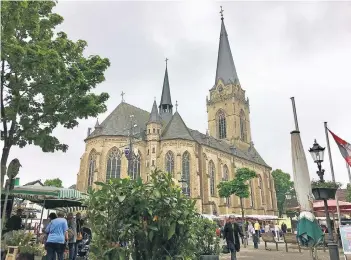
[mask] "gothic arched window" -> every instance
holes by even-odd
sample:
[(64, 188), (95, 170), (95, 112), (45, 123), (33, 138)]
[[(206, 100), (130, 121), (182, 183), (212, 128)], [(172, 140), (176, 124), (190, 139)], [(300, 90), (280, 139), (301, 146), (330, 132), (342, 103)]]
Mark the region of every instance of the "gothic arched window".
[(210, 192), (211, 196), (215, 196), (215, 166), (212, 160), (209, 162), (208, 171), (209, 169), (210, 185)]
[(106, 170), (106, 181), (108, 181), (111, 179), (113, 179), (120, 178), (121, 170), (121, 156), (120, 152), (117, 147), (114, 147), (109, 151), (108, 156)]
[(190, 196), (190, 156), (188, 152), (187, 151), (183, 153), (182, 160), (182, 190), (183, 194)]
[(88, 187), (92, 186), (92, 185), (94, 181), (94, 172), (96, 168), (96, 153), (94, 149), (90, 154), (89, 156), (88, 167)]
[(243, 110), (241, 110), (240, 113), (240, 139), (245, 142), (247, 142), (247, 136), (246, 121), (245, 114)]
[(219, 111), (218, 116), (218, 128), (219, 138), (222, 139), (226, 138), (226, 120), (225, 115), (223, 111)]
[(168, 151), (165, 156), (165, 166), (166, 172), (170, 173), (170, 174), (174, 175), (174, 154), (170, 151)]
[[(224, 164), (223, 169), (223, 181), (229, 181), (229, 170), (226, 164), (225, 166)], [(226, 205), (229, 206), (230, 204), (230, 197), (226, 198)]]
[(140, 155), (139, 153), (133, 156), (132, 167), (132, 171), (131, 175), (132, 174), (131, 178), (135, 180), (136, 179), (140, 177), (140, 163), (141, 157), (140, 159)]
[(258, 175), (258, 186), (260, 190), (261, 203), (262, 205), (266, 203), (263, 202), (265, 201), (264, 198), (264, 187), (261, 175)]
[(254, 194), (253, 189), (254, 191), (253, 187), (253, 183), (251, 179), (249, 182), (250, 192), (250, 207), (252, 207), (253, 209), (254, 205)]

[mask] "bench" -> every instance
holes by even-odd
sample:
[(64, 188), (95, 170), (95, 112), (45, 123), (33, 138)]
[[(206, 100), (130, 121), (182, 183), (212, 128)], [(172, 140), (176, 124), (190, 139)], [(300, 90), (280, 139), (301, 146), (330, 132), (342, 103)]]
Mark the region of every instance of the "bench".
[(301, 248), (298, 242), (297, 238), (295, 234), (287, 233), (285, 233), (284, 236), (283, 236), (286, 249), (286, 252), (288, 252), (288, 244), (290, 244), (297, 245), (300, 253), (301, 253)]
[(265, 244), (265, 249), (267, 250), (271, 250), (267, 248), (267, 243), (275, 243), (276, 245), (276, 249), (278, 252), (278, 242), (276, 241), (274, 236), (272, 232), (268, 232), (266, 233), (262, 233), (261, 237)]

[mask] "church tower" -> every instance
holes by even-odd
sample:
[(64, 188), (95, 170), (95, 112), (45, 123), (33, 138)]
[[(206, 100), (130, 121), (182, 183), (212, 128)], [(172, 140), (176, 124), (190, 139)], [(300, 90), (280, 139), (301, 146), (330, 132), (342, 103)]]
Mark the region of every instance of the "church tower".
[(159, 146), (159, 142), (161, 134), (162, 129), (162, 125), (160, 116), (158, 112), (156, 101), (155, 99), (153, 104), (149, 119), (146, 125), (147, 127), (147, 159), (147, 166), (148, 164), (151, 170), (155, 169), (156, 165), (157, 155), (159, 152), (160, 147)]
[(160, 104), (159, 107), (159, 113), (163, 121), (167, 124), (170, 120), (171, 119), (173, 114), (172, 109), (173, 107), (171, 99), (170, 88), (168, 76), (167, 63), (168, 59), (166, 59), (166, 68), (164, 78), (163, 86)]
[(216, 138), (224, 140), (234, 145), (244, 148), (249, 148), (251, 141), (249, 101), (245, 96), (245, 91), (242, 89), (234, 63), (227, 33), (224, 22), (223, 14), (223, 10), (221, 10), (221, 25), (219, 46), (217, 64), (216, 75), (214, 85), (210, 90), (210, 95), (207, 99), (208, 127), (210, 135)]

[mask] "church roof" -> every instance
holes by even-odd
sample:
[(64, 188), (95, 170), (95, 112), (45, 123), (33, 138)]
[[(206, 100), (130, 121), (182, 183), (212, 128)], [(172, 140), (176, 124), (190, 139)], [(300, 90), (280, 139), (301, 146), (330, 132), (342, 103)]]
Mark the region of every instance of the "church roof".
[(156, 105), (156, 100), (154, 100), (153, 105), (149, 118), (148, 123), (161, 123), (161, 119), (159, 114), (158, 112), (157, 103)]
[(100, 124), (98, 129), (96, 129), (89, 135), (87, 139), (98, 136), (128, 136), (129, 127), (131, 122), (131, 115), (135, 116), (134, 117), (134, 122), (137, 126), (134, 133), (143, 133), (146, 128), (146, 124), (148, 121), (150, 113), (146, 111), (124, 102), (123, 102), (118, 105), (106, 119)]
[(239, 83), (239, 81), (234, 62), (230, 46), (227, 32), (225, 26), (223, 17), (222, 16), (219, 46), (218, 52), (217, 67), (216, 71), (215, 86), (220, 78), (225, 84), (232, 83)]
[(185, 124), (179, 113), (176, 111), (172, 117), (172, 118), (165, 128), (162, 135), (161, 140), (180, 139), (182, 139), (194, 141), (194, 140), (188, 128)]
[(168, 76), (168, 70), (166, 65), (166, 68), (164, 78), (162, 93), (161, 97), (160, 106), (161, 108), (161, 105), (170, 105), (172, 106), (171, 96), (170, 92), (170, 88)]

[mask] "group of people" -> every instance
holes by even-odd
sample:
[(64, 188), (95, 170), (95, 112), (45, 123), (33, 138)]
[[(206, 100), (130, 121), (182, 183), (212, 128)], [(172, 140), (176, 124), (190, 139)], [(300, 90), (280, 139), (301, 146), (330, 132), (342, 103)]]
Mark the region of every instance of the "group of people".
[(46, 237), (45, 246), (47, 253), (47, 260), (64, 260), (64, 254), (67, 244), (69, 251), (69, 260), (75, 260), (77, 255), (78, 249), (78, 244), (79, 240), (82, 240), (82, 231), (83, 221), (80, 213), (76, 213), (76, 218), (74, 218), (73, 213), (68, 213), (66, 219), (64, 213), (60, 212), (56, 213), (49, 213), (49, 219), (50, 221), (44, 230)]

